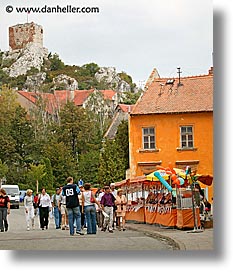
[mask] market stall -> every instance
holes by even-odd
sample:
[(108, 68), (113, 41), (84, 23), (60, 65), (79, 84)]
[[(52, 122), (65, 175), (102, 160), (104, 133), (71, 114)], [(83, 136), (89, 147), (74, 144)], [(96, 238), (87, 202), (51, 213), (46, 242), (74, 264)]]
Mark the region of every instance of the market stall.
[[(178, 188), (177, 191), (177, 222), (176, 224), (177, 228), (181, 229), (188, 228), (200, 227), (201, 226), (200, 221), (200, 215), (199, 206), (195, 204), (194, 205), (193, 194), (192, 189), (186, 188)], [(194, 197), (198, 197), (198, 191), (194, 191)]]
[(126, 222), (132, 222), (153, 224), (165, 227), (177, 228), (181, 229), (198, 227), (201, 225), (199, 211), (199, 206), (196, 202), (195, 198), (199, 197), (198, 191), (192, 188), (194, 185), (195, 180), (200, 179), (203, 183), (212, 184), (213, 177), (209, 175), (191, 175), (191, 170), (188, 169), (184, 170), (176, 168), (168, 168), (158, 167), (158, 170), (148, 175), (122, 181), (115, 185), (121, 187), (124, 191), (127, 197), (128, 201), (126, 216)]
[(127, 202), (126, 213), (126, 220), (129, 221), (140, 223), (145, 223), (145, 198), (144, 189), (145, 177), (137, 177), (135, 178), (127, 181), (124, 186), (125, 192), (127, 196), (128, 204)]
[(154, 224), (163, 226), (168, 227), (175, 227), (176, 225), (176, 207), (175, 202), (173, 199), (171, 192), (169, 192), (164, 188), (162, 186), (159, 181), (155, 181), (144, 185), (145, 193), (147, 193), (148, 194), (145, 201), (145, 222), (149, 224)]

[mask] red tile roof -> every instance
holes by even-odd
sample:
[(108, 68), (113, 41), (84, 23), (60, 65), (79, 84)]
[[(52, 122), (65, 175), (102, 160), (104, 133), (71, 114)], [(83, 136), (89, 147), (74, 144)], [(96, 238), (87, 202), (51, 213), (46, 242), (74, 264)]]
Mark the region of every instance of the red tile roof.
[(48, 93), (30, 92), (22, 91), (18, 91), (19, 94), (24, 97), (28, 100), (34, 104), (36, 104), (37, 100), (40, 98), (42, 98), (43, 99), (45, 104), (46, 104), (46, 110), (48, 113), (52, 113), (54, 110), (58, 109), (59, 103), (55, 98), (54, 94)]
[(122, 104), (120, 104), (118, 105), (121, 110), (125, 113), (131, 112), (134, 106), (135, 105)]
[[(95, 91), (95, 89), (91, 89), (89, 90), (77, 90), (73, 91), (65, 90), (55, 90), (54, 93), (29, 92), (23, 91), (18, 91), (18, 93), (22, 96), (26, 98), (30, 101), (35, 104), (38, 98), (41, 97), (45, 100), (46, 104), (46, 110), (50, 113), (51, 113), (60, 107), (64, 105), (70, 100), (74, 101), (75, 106), (82, 106), (85, 101), (88, 97), (89, 95)], [(111, 100), (116, 93), (112, 90), (103, 90), (99, 91), (104, 94), (104, 98), (108, 98)]]
[(94, 89), (90, 89), (92, 90), (77, 90), (75, 94), (74, 101), (75, 105), (78, 106), (82, 106), (84, 102), (88, 97), (90, 94), (94, 92)]
[(148, 89), (143, 95), (137, 102), (130, 115), (147, 114), (173, 113), (213, 111), (213, 73), (210, 71), (208, 75), (195, 76), (187, 77), (180, 78), (180, 83), (183, 85), (179, 85), (179, 79), (175, 78), (173, 84), (166, 84), (169, 79), (167, 78), (155, 78), (151, 84)]
[(18, 93), (30, 101), (35, 104), (37, 99), (35, 92), (18, 91)]
[(104, 99), (108, 99), (112, 100), (113, 96), (117, 93), (115, 91), (111, 90), (101, 90), (99, 91), (103, 94), (104, 98)]

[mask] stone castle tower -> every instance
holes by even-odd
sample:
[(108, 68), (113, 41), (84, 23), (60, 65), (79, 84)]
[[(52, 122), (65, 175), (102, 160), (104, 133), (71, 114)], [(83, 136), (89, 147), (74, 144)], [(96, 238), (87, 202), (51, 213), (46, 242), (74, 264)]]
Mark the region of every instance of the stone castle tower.
[(9, 27), (9, 45), (11, 50), (16, 50), (25, 48), (25, 47), (28, 43), (32, 43), (36, 45), (40, 48), (44, 47), (43, 46), (43, 30), (42, 26), (38, 25), (33, 22), (29, 23), (21, 24), (14, 25), (16, 26)]

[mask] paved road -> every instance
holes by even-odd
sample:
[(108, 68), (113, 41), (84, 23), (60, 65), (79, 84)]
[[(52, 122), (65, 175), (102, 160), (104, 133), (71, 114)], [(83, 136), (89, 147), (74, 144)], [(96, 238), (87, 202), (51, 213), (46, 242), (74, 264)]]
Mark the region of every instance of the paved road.
[(3, 250), (172, 250), (176, 249), (171, 243), (164, 239), (155, 237), (149, 236), (141, 232), (127, 230), (124, 232), (115, 230), (113, 233), (98, 231), (96, 235), (72, 236), (69, 235), (69, 231), (56, 230), (54, 224), (54, 220), (50, 219), (49, 229), (42, 231), (39, 227), (39, 222), (37, 217), (36, 220), (36, 226), (35, 230), (26, 231), (26, 225), (24, 213), (24, 209), (21, 205), (20, 209), (12, 209), (11, 213), (8, 217), (9, 223), (9, 231), (5, 232), (0, 232), (0, 249)]

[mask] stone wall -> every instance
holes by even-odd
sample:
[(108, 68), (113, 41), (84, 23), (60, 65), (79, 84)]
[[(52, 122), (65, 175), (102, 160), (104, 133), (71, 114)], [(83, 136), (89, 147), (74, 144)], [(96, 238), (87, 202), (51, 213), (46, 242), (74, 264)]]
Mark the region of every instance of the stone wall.
[(30, 23), (20, 24), (14, 25), (16, 26), (9, 27), (9, 45), (11, 50), (14, 50), (21, 49), (25, 48), (28, 43), (33, 43), (35, 44), (39, 47), (43, 47), (43, 27), (32, 22)]

